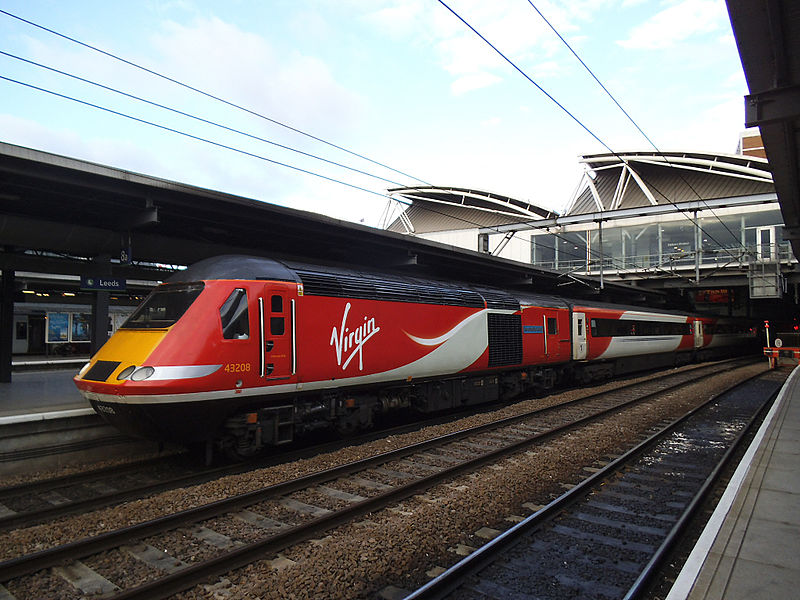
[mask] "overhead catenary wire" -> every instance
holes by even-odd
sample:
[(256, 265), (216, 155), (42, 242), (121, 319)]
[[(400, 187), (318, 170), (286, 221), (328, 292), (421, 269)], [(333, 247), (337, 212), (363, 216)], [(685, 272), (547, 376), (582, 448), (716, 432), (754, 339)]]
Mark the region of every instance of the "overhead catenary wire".
[[(342, 147), (265, 116), (204, 91), (169, 77), (86, 43), (13, 14), (0, 8), (1, 13), (25, 23), (107, 56), (111, 58), (213, 99), (311, 138), (405, 176), (427, 184), (424, 180), (415, 177)], [(301, 168), (231, 146), (142, 119), (117, 111), (36, 86), (3, 77), (3, 79), (92, 107), (155, 127), (172, 132), (179, 135), (197, 140), (288, 168), (372, 194), (388, 198), (401, 204), (409, 204), (391, 196), (377, 192), (308, 170)], [(464, 218), (454, 217), (471, 225), (479, 225)], [(186, 116), (195, 117), (181, 111), (175, 111)], [(437, 213), (437, 211), (428, 207), (426, 210)], [(543, 91), (549, 97), (558, 104), (556, 100)], [(220, 125), (221, 127), (234, 131), (230, 128)], [(140, 99), (145, 102), (156, 104), (146, 100)], [(582, 125), (582, 123), (573, 116), (576, 121)], [(584, 127), (589, 133), (593, 135), (591, 131)], [(609, 257), (613, 262), (615, 257)], [(589, 253), (596, 255), (596, 251)], [(169, 110), (174, 110), (167, 107), (163, 107)], [(596, 138), (602, 144), (602, 140)], [(531, 80), (533, 84), (539, 86)]]
[[(411, 201), (405, 200), (327, 176), (261, 155), (226, 144), (145, 119), (128, 114), (120, 111), (26, 82), (0, 75), (0, 79), (12, 83), (104, 112), (201, 142), (287, 168), (374, 195), (392, 200), (407, 206), (411, 205)], [(425, 210), (461, 221), (474, 226), (481, 226), (476, 222), (442, 212), (426, 206)]]
[[(667, 156), (644, 131), (607, 88), (555, 27), (537, 7), (532, 0), (527, 0), (530, 5), (579, 62), (606, 94), (646, 140), (657, 152), (662, 155), (666, 163), (672, 166)], [(677, 173), (680, 178), (706, 207), (711, 213), (723, 226), (734, 239), (738, 238), (729, 227), (723, 222), (712, 208), (707, 205), (706, 201), (694, 187), (685, 179), (681, 173)], [(660, 190), (653, 186), (656, 191), (669, 202), (675, 206)], [(746, 247), (739, 241), (739, 245), (746, 251)]]
[[(359, 190), (383, 197), (408, 206), (411, 202), (400, 200), (394, 196), (390, 196), (301, 168), (231, 146), (140, 118), (112, 109), (27, 83), (0, 76), (2, 79), (113, 114), (180, 135), (249, 156)], [(134, 95), (46, 65), (0, 50), (0, 54), (34, 65), (109, 91), (200, 121), (237, 133), (285, 148), (309, 156), (309, 154), (258, 137)], [(208, 94), (180, 82), (69, 36), (0, 9), (1, 13), (95, 51), (155, 75), (208, 96)], [(399, 184), (326, 159), (310, 155), (314, 158), (386, 181), (395, 185)], [(430, 207), (425, 207), (426, 211), (447, 216), (474, 226), (480, 226), (476, 222), (437, 211)], [(366, 159), (378, 165), (412, 178), (428, 185), (427, 182), (372, 160)], [(251, 113), (251, 111), (210, 95), (211, 97)], [(318, 140), (320, 138), (297, 131)], [(256, 114), (272, 122), (271, 118)], [(326, 142), (333, 146), (341, 149), (338, 145)], [(361, 155), (348, 151), (362, 158)], [(572, 256), (580, 258), (577, 254)]]
[[(0, 75), (0, 79), (31, 89), (139, 123), (224, 149), (290, 169), (380, 197), (391, 199), (401, 204), (409, 206), (413, 203), (392, 196), (330, 177), (305, 169), (269, 158), (261, 155), (193, 134), (179, 130), (175, 128), (138, 117), (120, 111), (26, 82)], [(427, 211), (458, 220), (473, 226), (480, 226), (480, 224), (458, 216), (445, 213), (429, 207), (423, 207)], [(600, 256), (601, 260), (608, 257), (613, 264), (615, 260), (613, 256), (600, 255), (597, 251), (589, 250), (590, 256)], [(578, 259), (585, 258), (584, 256), (569, 252), (565, 255)], [(569, 243), (573, 242), (555, 233), (558, 238)], [(621, 263), (620, 268), (625, 268), (625, 264)], [(488, 227), (498, 231), (498, 227)]]
[(394, 172), (410, 179), (429, 185), (429, 182), (394, 168), (388, 165), (329, 141), (267, 116), (254, 110), (235, 103), (139, 64), (55, 30), (24, 18), (0, 8), (0, 13), (36, 28), (98, 53), (164, 80), (251, 115), (279, 126), (298, 134)]
[(402, 185), (395, 181), (331, 160), (252, 134), (236, 129), (208, 119), (191, 114), (103, 84), (41, 63), (0, 50), (0, 54), (8, 57), (76, 80), (155, 107), (243, 136), (287, 150), (317, 160), (373, 178), (390, 184)]
[(267, 162), (313, 176), (371, 194), (387, 198), (387, 195), (376, 191), (330, 177), (305, 169), (266, 157), (261, 155), (193, 134), (179, 130), (175, 128), (121, 112), (101, 105), (83, 100), (29, 83), (0, 75), (0, 79), (80, 104), (143, 124), (173, 133), (218, 147), (229, 150)]
[[(443, 0), (437, 0), (443, 6), (484, 42), (490, 47), (514, 69), (556, 105), (592, 137), (612, 154), (625, 164), (625, 160), (585, 124), (554, 97), (526, 73), (474, 27), (453, 9)], [(700, 230), (721, 247), (723, 247), (715, 238), (703, 230), (701, 225), (698, 222), (679, 207), (657, 188), (653, 186), (653, 189), (657, 191), (667, 202), (673, 206)]]
[[(270, 122), (378, 165), (430, 186), (428, 182), (388, 166), (338, 145), (327, 141), (271, 118), (170, 77), (65, 34), (39, 24), (0, 8), (0, 13), (12, 18), (118, 61), (175, 84)], [(41, 88), (37, 88), (49, 93), (128, 118), (134, 119), (146, 124), (173, 132), (186, 137), (192, 138), (248, 155), (334, 182), (377, 195), (386, 197), (402, 204), (407, 204), (394, 197), (386, 195), (290, 165), (251, 153), (220, 143), (141, 119), (136, 118), (111, 109), (76, 99)], [(479, 225), (462, 218), (456, 218), (473, 225)], [(35, 89), (37, 86), (16, 82)], [(434, 209), (428, 207), (426, 210), (436, 213)]]
[[(201, 142), (287, 168), (374, 195), (391, 199), (401, 204), (410, 205), (410, 201), (400, 199), (327, 176), (305, 169), (274, 160), (264, 156), (212, 140), (171, 127), (121, 112), (117, 110), (41, 87), (36, 85), (0, 75), (0, 79), (12, 83), (82, 105), (133, 121)], [(479, 224), (457, 216), (451, 215), (426, 206), (427, 211), (453, 218), (474, 226), (479, 226)], [(579, 258), (581, 256), (571, 253), (567, 255)]]
[(611, 153), (614, 153), (612, 149), (579, 119), (561, 103), (534, 80), (510, 59), (491, 42), (455, 11), (442, 0), (438, 0), (442, 5), (482, 40), (488, 45), (514, 69), (518, 72), (564, 112), (593, 138)]

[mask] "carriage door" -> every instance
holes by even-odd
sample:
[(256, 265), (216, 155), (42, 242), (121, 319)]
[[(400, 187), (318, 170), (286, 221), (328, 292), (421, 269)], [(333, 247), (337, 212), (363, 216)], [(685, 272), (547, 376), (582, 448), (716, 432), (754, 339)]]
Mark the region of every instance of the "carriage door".
[(267, 379), (288, 379), (294, 376), (296, 372), (296, 358), (294, 334), (295, 326), (294, 318), (295, 302), (292, 296), (297, 285), (291, 284), (270, 284), (265, 287), (263, 292), (259, 298), (260, 336), (260, 375)]
[(573, 360), (585, 360), (587, 355), (587, 341), (585, 317), (585, 313), (572, 313), (572, 320), (573, 354)]
[(694, 334), (694, 348), (701, 348), (703, 345), (703, 323), (699, 319), (693, 320)]

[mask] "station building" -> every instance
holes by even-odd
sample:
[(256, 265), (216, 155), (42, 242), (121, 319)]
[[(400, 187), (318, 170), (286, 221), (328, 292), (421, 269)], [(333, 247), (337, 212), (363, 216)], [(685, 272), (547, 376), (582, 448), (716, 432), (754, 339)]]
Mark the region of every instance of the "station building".
[(585, 155), (579, 158), (584, 173), (563, 214), (555, 214), (530, 203), (495, 194), (460, 188), (413, 187), (392, 189), (390, 193), (413, 203), (388, 229), (523, 262), (560, 273), (565, 279), (578, 275), (592, 276), (606, 282), (628, 282), (644, 289), (676, 289), (688, 296), (697, 310), (730, 316), (783, 315), (788, 307), (795, 313), (799, 300), (800, 273), (789, 242), (783, 238), (784, 224), (770, 169), (757, 129), (742, 133), (736, 154), (715, 154), (695, 152), (637, 152)]

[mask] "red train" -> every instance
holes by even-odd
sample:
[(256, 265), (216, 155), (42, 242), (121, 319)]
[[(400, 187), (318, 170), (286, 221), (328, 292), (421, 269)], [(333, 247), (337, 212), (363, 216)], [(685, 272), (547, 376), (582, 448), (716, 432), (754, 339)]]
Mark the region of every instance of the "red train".
[(255, 257), (225, 256), (201, 261), (157, 288), (77, 375), (74, 382), (100, 415), (123, 431), (163, 441), (214, 443), (231, 454), (245, 457), (265, 446), (289, 442), (299, 433), (331, 426), (347, 432), (370, 426), (377, 415), (401, 408), (430, 412), (514, 396), (526, 390), (547, 389), (565, 380), (585, 382), (635, 370), (684, 363), (743, 348), (742, 340), (755, 340), (755, 331), (734, 322), (682, 313), (596, 304), (451, 282), (310, 265)]

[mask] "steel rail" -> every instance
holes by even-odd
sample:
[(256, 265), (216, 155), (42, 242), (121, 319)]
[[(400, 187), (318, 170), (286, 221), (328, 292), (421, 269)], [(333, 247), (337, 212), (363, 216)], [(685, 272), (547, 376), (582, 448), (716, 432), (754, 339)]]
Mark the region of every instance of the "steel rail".
[[(292, 545), (315, 537), (327, 530), (390, 505), (463, 473), (472, 471), (541, 442), (613, 413), (617, 413), (620, 408), (641, 403), (683, 386), (686, 382), (677, 384), (610, 406), (579, 419), (537, 434), (445, 469), (440, 472), (399, 487), (303, 525), (299, 525), (285, 532), (264, 539), (205, 562), (190, 566), (145, 585), (122, 592), (114, 597), (121, 599), (146, 598), (163, 598), (220, 574), (245, 565), (269, 553), (273, 553)], [(695, 381), (714, 376), (718, 373), (709, 373), (700, 375)], [(431, 446), (427, 441), (423, 446)]]
[[(154, 581), (112, 596), (116, 600), (135, 600), (162, 599), (234, 569), (245, 566), (269, 553), (276, 553), (287, 547), (316, 537), (332, 528), (349, 522), (361, 516), (384, 508), (466, 472), (470, 472), (524, 449), (535, 443), (543, 441), (599, 419), (624, 407), (641, 403), (685, 385), (685, 382), (632, 399), (569, 423), (533, 435), (520, 441), (495, 450), (381, 494), (291, 529), (283, 533), (244, 546), (239, 549), (209, 560), (185, 568)], [(717, 375), (716, 372), (700, 376), (698, 380)]]
[[(56, 518), (89, 511), (144, 497), (178, 487), (183, 487), (205, 483), (215, 477), (234, 475), (308, 457), (311, 454), (334, 451), (350, 445), (364, 443), (390, 435), (398, 435), (474, 413), (474, 407), (450, 413), (444, 418), (440, 416), (389, 428), (378, 429), (356, 437), (320, 444), (306, 445), (294, 450), (246, 462), (201, 469), (197, 471), (111, 492), (95, 494), (90, 498), (0, 517), (0, 532), (39, 524)], [(78, 473), (0, 488), (0, 501), (15, 497), (28, 496), (97, 480), (107, 476), (126, 475), (151, 466), (156, 466), (166, 459), (162, 457)]]
[[(429, 449), (490, 430), (506, 426), (580, 403), (586, 403), (601, 397), (651, 385), (654, 381), (648, 380), (593, 394), (563, 403), (451, 433), (295, 479), (161, 517), (148, 521), (12, 559), (0, 562), (0, 581), (4, 581), (119, 546), (131, 541), (211, 518), (255, 504), (274, 497), (287, 494), (361, 471)], [(484, 459), (491, 461), (564, 431), (596, 419), (626, 406), (641, 402), (687, 385), (686, 380), (674, 384), (637, 398), (631, 399), (545, 432), (541, 432), (523, 440), (444, 470), (410, 485), (423, 481), (429, 486), (434, 485), (437, 477), (444, 474), (446, 478), (460, 473), (459, 469), (466, 469)], [(656, 382), (671, 378), (679, 378), (704, 370), (710, 371), (692, 380), (697, 381), (720, 374), (716, 363), (661, 377)], [(370, 503), (381, 495), (365, 501)], [(333, 519), (333, 514), (322, 519)], [(235, 552), (244, 552), (246, 546)], [(364, 501), (355, 506), (365, 506)]]
[[(106, 436), (90, 439), (46, 446), (35, 447), (26, 449), (0, 453), (0, 463), (9, 463), (18, 461), (27, 460), (62, 454), (69, 452), (75, 452), (97, 448), (107, 447), (127, 443), (136, 442), (136, 439), (122, 434), (111, 434)], [(101, 426), (94, 426), (91, 428), (98, 428)]]
[(8, 486), (0, 487), (0, 501), (19, 496), (49, 491), (83, 483), (94, 480), (107, 475), (120, 475), (156, 464), (164, 460), (163, 456), (129, 463), (119, 466), (111, 466), (45, 479)]
[[(497, 557), (515, 545), (519, 539), (560, 515), (569, 507), (582, 499), (598, 488), (614, 474), (642, 455), (691, 418), (715, 402), (722, 396), (762, 375), (758, 374), (744, 381), (734, 384), (712, 396), (706, 401), (659, 430), (527, 518), (485, 544), (438, 576), (404, 598), (404, 600), (443, 600), (460, 587), (466, 579), (492, 564)], [(638, 597), (667, 553), (690, 520), (685, 512), (671, 530), (657, 551), (658, 559), (654, 556), (626, 595), (626, 600), (632, 600)], [(734, 445), (738, 445), (757, 418), (757, 415), (750, 419), (747, 427), (737, 436)], [(707, 478), (700, 491), (704, 497), (709, 491), (714, 482)], [(702, 499), (697, 494), (690, 504), (690, 509), (695, 512)], [(759, 408), (760, 415), (773, 399), (774, 395)], [(729, 448), (723, 460), (729, 460), (735, 450)], [(717, 476), (723, 467), (718, 464), (713, 473)]]
[(757, 413), (748, 422), (725, 453), (721, 460), (706, 479), (675, 525), (670, 531), (642, 572), (626, 594), (623, 600), (632, 600), (644, 597), (647, 587), (661, 569), (670, 552), (690, 525), (692, 520), (698, 512), (718, 481), (723, 471), (730, 465), (738, 451), (766, 410), (772, 405), (781, 390), (776, 390), (765, 402)]

